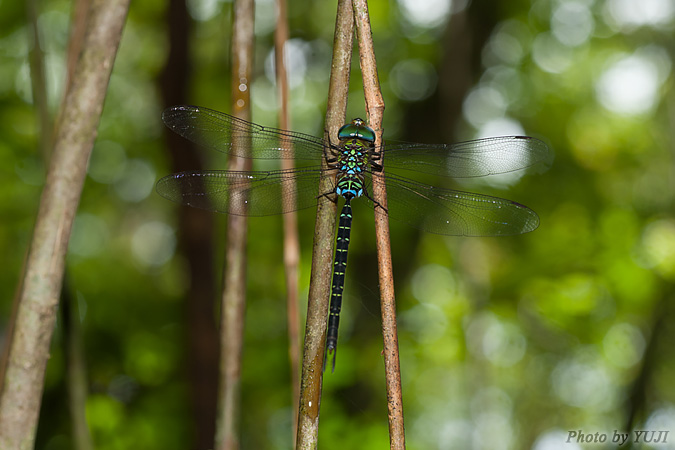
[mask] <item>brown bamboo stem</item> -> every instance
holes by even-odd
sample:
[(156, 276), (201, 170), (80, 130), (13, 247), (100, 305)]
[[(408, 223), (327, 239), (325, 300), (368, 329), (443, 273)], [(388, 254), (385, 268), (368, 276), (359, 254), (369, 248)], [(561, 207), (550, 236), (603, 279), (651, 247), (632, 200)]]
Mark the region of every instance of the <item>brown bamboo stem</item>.
[[(229, 214), (227, 244), (225, 259), (224, 284), (221, 307), (221, 339), (220, 386), (216, 440), (216, 448), (220, 450), (237, 450), (240, 445), (239, 439), (240, 405), (240, 382), (245, 314), (246, 274), (246, 256), (247, 220), (245, 216)], [(232, 83), (232, 92), (233, 114), (245, 120), (251, 120), (250, 91), (252, 77), (254, 34), (254, 0), (236, 0), (234, 4), (234, 17), (232, 47), (233, 62)], [(238, 171), (250, 170), (251, 159), (231, 157), (227, 170)], [(230, 201), (231, 208), (241, 210), (245, 200), (242, 187), (240, 192), (232, 191)], [(244, 146), (249, 149), (251, 142), (240, 138), (233, 140), (233, 146)]]
[(67, 96), (58, 128), (46, 181), (41, 198), (19, 301), (16, 325), (12, 340), (0, 403), (0, 448), (23, 449), (33, 448), (41, 400), (45, 369), (49, 355), (49, 347), (55, 323), (69, 237), (85, 179), (87, 162), (94, 142), (107, 87), (128, 9), (129, 0), (94, 0), (82, 51), (73, 75), (72, 86)]
[[(375, 214), (375, 227), (378, 258), (378, 268), (381, 302), (384, 351), (390, 442), (390, 449), (401, 450), (405, 448), (405, 432), (404, 428), (400, 366), (397, 333), (395, 299), (388, 219), (388, 215), (382, 213), (387, 207), (386, 188), (383, 177), (373, 176), (373, 198), (382, 208), (377, 207)], [(368, 11), (367, 0), (353, 0), (360, 59), (369, 126), (376, 132), (376, 146), (384, 145), (382, 123), (384, 108), (384, 103), (379, 84)]]
[[(295, 210), (296, 201), (294, 180), (288, 180), (288, 196), (283, 197), (285, 211), (293, 211), (283, 215), (284, 227), (284, 260), (286, 283), (287, 315), (289, 357), (292, 391), (292, 403), (294, 407), (294, 420), (293, 429), (297, 431), (297, 417), (300, 392), (300, 325), (298, 299), (299, 285), (298, 287), (300, 250), (298, 232), (298, 222)], [(288, 80), (285, 62), (285, 44), (288, 40), (289, 35), (287, 17), (287, 5), (286, 0), (277, 0), (277, 26), (275, 32), (275, 57), (276, 79), (280, 105), (279, 116), (279, 124), (281, 129), (292, 129), (289, 115)], [(293, 149), (286, 141), (282, 144), (288, 156), (281, 160), (281, 169), (286, 170), (294, 169)], [(297, 437), (294, 432), (292, 444), (296, 444)]]
[[(304, 450), (316, 449), (318, 444), (318, 431), (327, 320), (329, 305), (337, 205), (324, 196), (318, 198), (318, 209), (314, 237), (312, 263), (304, 347), (296, 449)], [(351, 2), (347, 0), (339, 0), (338, 5), (333, 47), (333, 53), (326, 118), (326, 126), (325, 137), (336, 141), (337, 131), (344, 123), (347, 103), (353, 36), (353, 16)], [(331, 192), (335, 182), (329, 177), (321, 177), (320, 192)], [(327, 164), (324, 159), (322, 167), (327, 170)]]

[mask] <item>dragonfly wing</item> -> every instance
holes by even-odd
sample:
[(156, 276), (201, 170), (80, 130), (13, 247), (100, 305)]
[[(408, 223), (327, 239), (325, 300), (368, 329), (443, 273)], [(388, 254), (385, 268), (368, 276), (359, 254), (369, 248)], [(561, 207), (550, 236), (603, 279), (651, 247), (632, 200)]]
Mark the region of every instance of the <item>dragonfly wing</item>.
[(291, 157), (286, 148), (293, 148), (296, 159), (319, 161), (322, 156), (324, 150), (324, 140), (310, 135), (261, 126), (221, 112), (201, 107), (180, 105), (169, 108), (163, 112), (162, 119), (166, 126), (183, 137), (199, 145), (225, 153), (247, 158), (276, 159), (287, 159)]
[(525, 169), (546, 170), (553, 161), (553, 152), (543, 141), (527, 136), (502, 136), (475, 140), (451, 144), (440, 144), (436, 145), (397, 143), (387, 144), (384, 153), (384, 164), (387, 169), (398, 169), (456, 178), (478, 177), (512, 172)]
[[(236, 215), (259, 216), (274, 215), (316, 206), (321, 173), (320, 169), (295, 169), (291, 170), (238, 172), (234, 171), (192, 171), (177, 173), (164, 177), (157, 182), (157, 190), (160, 195), (174, 202), (216, 212)], [(243, 205), (235, 207), (230, 200), (235, 195), (242, 195), (245, 200)]]
[(492, 236), (515, 235), (532, 231), (539, 226), (539, 218), (535, 212), (525, 206), (513, 201), (496, 197), (442, 188), (420, 184), (404, 178), (387, 175), (386, 181), (388, 208), (389, 216), (427, 232), (444, 235), (471, 236)]

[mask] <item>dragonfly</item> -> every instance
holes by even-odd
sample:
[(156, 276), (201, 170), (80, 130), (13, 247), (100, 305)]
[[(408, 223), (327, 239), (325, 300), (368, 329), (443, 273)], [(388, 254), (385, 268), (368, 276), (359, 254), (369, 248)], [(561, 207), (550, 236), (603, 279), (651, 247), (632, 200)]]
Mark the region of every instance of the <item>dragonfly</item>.
[[(288, 170), (242, 171), (214, 170), (188, 171), (168, 175), (158, 180), (156, 188), (160, 195), (174, 202), (220, 213), (250, 216), (263, 216), (281, 214), (316, 206), (318, 198), (325, 195), (332, 200), (344, 199), (337, 230), (324, 363), (332, 355), (332, 372), (335, 368), (339, 324), (352, 220), (351, 200), (361, 199), (370, 204), (377, 214), (384, 214), (430, 233), (460, 236), (497, 236), (516, 235), (536, 230), (540, 219), (533, 210), (517, 202), (496, 197), (424, 184), (399, 174), (424, 174), (450, 178), (472, 178), (548, 167), (552, 161), (552, 152), (543, 141), (527, 136), (507, 136), (486, 138), (451, 144), (430, 144), (391, 142), (377, 147), (375, 133), (362, 119), (356, 119), (340, 128), (336, 143), (330, 139), (258, 125), (221, 112), (201, 107), (180, 105), (165, 110), (161, 118), (168, 128), (198, 145), (238, 157), (257, 159), (295, 159), (296, 168)], [(387, 192), (387, 209), (372, 198), (373, 180), (384, 180)], [(331, 187), (328, 192), (319, 192), (320, 181), (327, 176)], [(245, 201), (232, 201), (240, 194)], [(322, 160), (327, 167), (322, 169)]]

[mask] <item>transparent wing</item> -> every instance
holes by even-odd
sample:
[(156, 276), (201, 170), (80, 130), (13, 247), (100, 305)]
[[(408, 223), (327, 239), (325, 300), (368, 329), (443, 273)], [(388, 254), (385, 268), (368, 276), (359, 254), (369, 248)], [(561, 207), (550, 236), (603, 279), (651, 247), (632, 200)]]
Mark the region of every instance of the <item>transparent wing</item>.
[[(296, 159), (319, 161), (323, 155), (324, 147), (324, 140), (310, 135), (261, 126), (217, 111), (201, 107), (180, 105), (172, 107), (163, 112), (162, 119), (166, 126), (183, 137), (199, 145), (225, 153), (247, 158), (276, 159), (284, 159), (289, 158), (288, 154), (282, 149), (292, 145)], [(246, 143), (242, 146), (233, 145), (233, 142)]]
[[(532, 231), (539, 226), (539, 218), (535, 212), (525, 206), (510, 200), (484, 195), (441, 188), (420, 184), (404, 178), (387, 175), (386, 180), (388, 211), (391, 218), (401, 221), (427, 232), (444, 235), (471, 236), (492, 236), (515, 235)], [(378, 207), (375, 211), (382, 211)]]
[[(157, 182), (156, 189), (161, 196), (178, 203), (221, 213), (252, 216), (274, 215), (316, 206), (321, 173), (320, 169), (295, 169), (291, 171), (282, 170), (261, 172), (253, 171), (244, 172), (232, 171), (192, 171), (177, 173), (164, 177)], [(230, 209), (230, 200), (233, 195), (243, 195), (246, 201), (245, 206), (235, 210)], [(288, 202), (295, 197), (295, 207)]]
[(439, 144), (435, 145), (408, 143), (396, 143), (386, 144), (384, 154), (384, 166), (388, 169), (398, 169), (456, 178), (478, 177), (511, 172), (524, 169), (546, 170), (553, 161), (553, 153), (543, 141), (527, 136), (505, 136), (481, 139), (451, 144)]

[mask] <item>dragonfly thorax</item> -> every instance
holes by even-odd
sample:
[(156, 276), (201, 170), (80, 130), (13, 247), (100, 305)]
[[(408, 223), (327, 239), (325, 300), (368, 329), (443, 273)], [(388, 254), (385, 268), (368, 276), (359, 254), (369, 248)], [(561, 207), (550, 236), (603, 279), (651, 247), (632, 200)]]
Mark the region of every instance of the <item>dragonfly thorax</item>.
[(340, 152), (337, 159), (336, 168), (338, 169), (337, 178), (336, 193), (348, 200), (363, 195), (364, 191), (364, 173), (369, 163), (369, 152), (373, 147), (375, 139), (375, 134), (373, 130), (366, 125), (364, 120), (358, 118), (353, 120), (350, 124), (344, 125), (338, 132), (338, 136), (340, 143)]
[(341, 196), (347, 199), (351, 199), (363, 195), (364, 189), (364, 173), (369, 163), (368, 154), (372, 143), (368, 141), (357, 138), (341, 141), (341, 149), (338, 157), (336, 166), (338, 170), (337, 176), (336, 193)]

